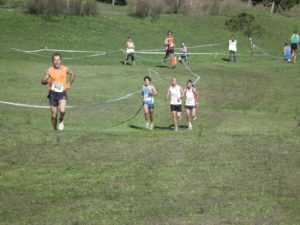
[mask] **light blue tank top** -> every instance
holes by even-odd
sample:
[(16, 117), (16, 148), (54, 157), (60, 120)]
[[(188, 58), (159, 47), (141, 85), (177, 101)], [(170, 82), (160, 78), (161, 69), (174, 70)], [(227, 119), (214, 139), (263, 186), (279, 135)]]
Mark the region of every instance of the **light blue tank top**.
[(288, 45), (288, 47), (285, 47), (284, 50), (284, 58), (286, 59), (290, 59), (291, 57), (291, 49)]
[(146, 103), (154, 103), (154, 99), (152, 94), (150, 92), (149, 86), (143, 86), (142, 94), (143, 98), (143, 102)]

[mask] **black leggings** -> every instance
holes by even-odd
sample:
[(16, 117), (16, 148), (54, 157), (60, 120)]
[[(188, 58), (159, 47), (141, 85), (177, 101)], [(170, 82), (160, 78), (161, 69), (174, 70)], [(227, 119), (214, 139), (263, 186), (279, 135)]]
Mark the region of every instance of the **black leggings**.
[(126, 61), (130, 60), (129, 59), (130, 57), (132, 61), (135, 61), (134, 53), (128, 53), (125, 60)]

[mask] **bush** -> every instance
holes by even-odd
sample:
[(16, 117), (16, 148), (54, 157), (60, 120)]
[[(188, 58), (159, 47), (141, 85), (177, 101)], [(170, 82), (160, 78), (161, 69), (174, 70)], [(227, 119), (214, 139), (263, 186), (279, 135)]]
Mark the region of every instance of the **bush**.
[(76, 0), (72, 0), (74, 1), (71, 1), (69, 8), (67, 11), (69, 14), (74, 15), (82, 16), (87, 15), (97, 15), (99, 12), (98, 8), (97, 3), (96, 1)]
[(7, 0), (0, 0), (0, 5), (5, 5), (6, 1)]
[(238, 31), (243, 32), (246, 36), (251, 37), (254, 35), (261, 35), (263, 32), (263, 28), (257, 22), (256, 24), (255, 18), (253, 15), (246, 13), (241, 13), (237, 16), (235, 16), (230, 19), (226, 21), (225, 20), (225, 24), (229, 29), (231, 31)]
[(97, 6), (97, 2), (93, 0), (71, 0), (67, 1), (63, 0), (32, 0), (27, 6), (27, 12), (30, 14), (36, 15), (40, 15), (44, 18), (49, 19), (53, 17), (53, 16), (57, 16), (62, 14), (69, 15), (77, 15), (81, 16), (88, 15), (95, 15), (99, 13)]
[(190, 0), (179, 0), (178, 2), (174, 0), (128, 0), (128, 4), (132, 6), (133, 9), (130, 15), (137, 17), (142, 18), (149, 16), (155, 19), (159, 18), (162, 13), (176, 13), (178, 12), (186, 14), (194, 13), (209, 14), (216, 15), (220, 14), (224, 14), (235, 10), (239, 10), (243, 8), (247, 8), (247, 4), (242, 2), (239, 0), (225, 0), (227, 1), (219, 0), (207, 0), (195, 1), (191, 2)]
[(129, 15), (140, 18), (144, 18), (150, 16), (151, 16), (153, 20), (155, 20), (159, 18), (162, 13), (172, 13), (177, 12), (176, 3), (176, 1), (172, 0), (150, 0), (152, 1), (146, 0), (129, 0), (128, 2), (132, 9)]
[(295, 6), (289, 10), (284, 11), (283, 14), (290, 17), (299, 17), (300, 19), (300, 5), (297, 5)]
[(213, 15), (226, 14), (226, 13), (245, 8), (247, 8), (247, 4), (239, 0), (225, 0), (227, 1), (219, 0), (213, 0), (215, 1), (209, 0), (193, 1), (191, 6), (191, 1), (189, 0), (180, 0), (181, 4), (179, 6), (179, 11), (185, 14), (195, 13), (202, 14), (209, 14)]

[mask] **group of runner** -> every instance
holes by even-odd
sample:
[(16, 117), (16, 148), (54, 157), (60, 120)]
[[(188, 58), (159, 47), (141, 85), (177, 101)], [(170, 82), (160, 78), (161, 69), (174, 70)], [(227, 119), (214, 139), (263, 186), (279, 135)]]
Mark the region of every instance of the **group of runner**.
[(296, 30), (295, 29), (292, 35), (290, 41), (290, 45), (289, 42), (285, 42), (284, 45), (283, 50), (284, 60), (288, 62), (294, 61), (292, 62), (296, 63), (297, 55), (298, 44), (300, 43), (300, 39), (298, 34)]
[[(174, 55), (176, 45), (171, 31), (168, 31), (165, 39), (164, 42), (165, 51), (165, 55), (163, 59), (163, 64), (166, 64), (166, 61), (170, 55), (172, 68), (175, 68), (177, 63), (177, 59)], [(130, 58), (133, 65), (137, 64), (136, 63), (135, 58), (135, 45), (131, 37), (128, 37), (128, 38), (124, 46), (126, 47), (126, 56), (124, 61), (124, 65), (127, 65)], [(188, 56), (187, 47), (184, 41), (182, 41), (179, 50), (180, 51), (179, 62), (184, 63), (188, 63)]]
[[(49, 92), (47, 97), (49, 101), (51, 113), (51, 122), (54, 130), (64, 130), (64, 119), (66, 112), (67, 98), (68, 100), (67, 92), (70, 88), (75, 78), (75, 73), (69, 68), (63, 65), (62, 64), (62, 57), (60, 53), (55, 53), (52, 57), (52, 65), (47, 71), (41, 82), (44, 85), (48, 85)], [(192, 125), (191, 123), (192, 119), (196, 119), (196, 105), (198, 102), (198, 91), (193, 87), (191, 79), (187, 82), (187, 87), (183, 92), (181, 87), (176, 83), (176, 79), (172, 78), (172, 84), (167, 93), (167, 98), (171, 97), (171, 108), (174, 125), (176, 132), (178, 129), (178, 124), (177, 120), (181, 117), (181, 109), (182, 99), (186, 97), (186, 108), (188, 123), (188, 128), (192, 130)], [(153, 122), (154, 102), (153, 96), (157, 94), (157, 91), (151, 83), (151, 77), (144, 77), (144, 85), (142, 90), (143, 106), (147, 128), (152, 129), (154, 128)], [(166, 48), (166, 54), (164, 58), (164, 63), (170, 54), (173, 67), (174, 69), (176, 64), (176, 59), (174, 56), (175, 43), (171, 31), (167, 31), (167, 36), (164, 43)], [(135, 64), (135, 59), (134, 52), (135, 46), (130, 36), (125, 44), (126, 48), (126, 57), (124, 63), (125, 66), (128, 62), (129, 58), (131, 58), (133, 64)], [(187, 50), (183, 41), (182, 43), (182, 52), (183, 54), (181, 60), (185, 60), (187, 63)]]
[[(68, 100), (67, 92), (70, 88), (75, 78), (75, 73), (69, 68), (63, 65), (62, 64), (62, 58), (59, 53), (55, 53), (52, 57), (52, 66), (47, 71), (41, 82), (44, 85), (48, 85), (49, 89), (48, 97), (51, 111), (51, 121), (54, 129), (64, 130), (64, 117), (66, 112), (67, 98)], [(184, 90), (177, 83), (176, 78), (172, 78), (170, 87), (167, 92), (167, 99), (170, 99), (172, 118), (174, 125), (174, 130), (178, 131), (178, 120), (181, 119), (181, 111), (182, 99), (185, 99), (185, 107), (189, 129), (192, 129), (192, 120), (196, 119), (196, 109), (199, 99), (199, 95), (197, 89), (193, 86), (193, 82), (190, 80), (187, 81), (187, 85)], [(154, 96), (157, 95), (157, 91), (151, 83), (151, 77), (146, 76), (144, 79), (144, 84), (142, 92), (143, 106), (147, 128), (153, 129)], [(294, 63), (296, 62), (298, 44), (300, 40), (296, 30), (295, 29), (291, 38), (291, 47), (286, 41), (283, 51), (285, 60), (290, 61), (292, 56)], [(167, 59), (170, 55), (171, 59), (172, 68), (175, 68), (176, 64), (176, 57), (174, 56), (174, 52), (176, 45), (171, 31), (168, 31), (164, 43), (166, 52), (163, 61), (165, 64)], [(133, 64), (135, 64), (135, 46), (130, 36), (125, 44), (126, 48), (126, 58), (124, 62), (125, 66), (128, 62), (129, 58), (131, 58)], [(229, 61), (236, 61), (237, 42), (233, 35), (229, 41), (229, 52), (230, 56)], [(180, 49), (181, 53), (179, 60), (183, 63), (187, 63), (188, 61), (187, 47), (183, 41)]]
[[(170, 99), (170, 104), (171, 114), (174, 125), (174, 130), (178, 132), (178, 122), (182, 117), (181, 112), (182, 114), (182, 103), (185, 98), (185, 106), (186, 114), (188, 125), (188, 129), (191, 130), (192, 128), (192, 121), (196, 119), (196, 110), (199, 100), (199, 95), (197, 89), (193, 85), (192, 80), (188, 80), (186, 88), (184, 89), (178, 84), (176, 78), (171, 78), (171, 84), (167, 91), (166, 99)], [(142, 96), (144, 113), (146, 124), (146, 128), (153, 130), (154, 126), (154, 121), (153, 117), (154, 109), (154, 96), (158, 94), (157, 90), (154, 87), (151, 82), (151, 77), (147, 76), (144, 79), (144, 84), (142, 88)]]

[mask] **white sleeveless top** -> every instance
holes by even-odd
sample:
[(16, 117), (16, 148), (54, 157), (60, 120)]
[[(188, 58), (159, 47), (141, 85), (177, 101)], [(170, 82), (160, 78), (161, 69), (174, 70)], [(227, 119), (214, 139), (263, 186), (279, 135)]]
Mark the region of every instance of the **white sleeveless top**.
[[(180, 89), (181, 89), (179, 85), (174, 86), (176, 87), (171, 86), (169, 89), (171, 97), (170, 104), (173, 105), (180, 105), (182, 104), (181, 95)], [(177, 99), (180, 98), (179, 100)]]
[(195, 96), (192, 88), (190, 89), (186, 89), (186, 93), (185, 96), (186, 94), (186, 98), (185, 105), (188, 106), (195, 106)]

